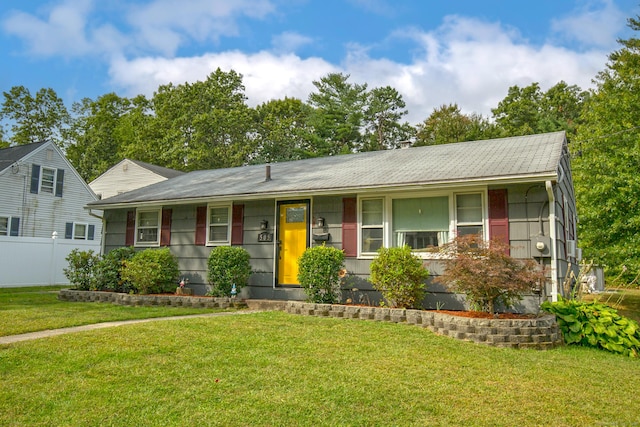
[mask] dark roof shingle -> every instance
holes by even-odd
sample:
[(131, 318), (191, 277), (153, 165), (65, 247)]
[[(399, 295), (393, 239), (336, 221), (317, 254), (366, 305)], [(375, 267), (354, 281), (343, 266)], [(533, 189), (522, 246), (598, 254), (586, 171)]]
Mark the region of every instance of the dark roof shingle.
[(478, 182), (502, 179), (530, 179), (555, 177), (565, 141), (565, 132), (551, 133), (440, 145), (334, 156), (270, 164), (271, 180), (265, 181), (265, 165), (255, 165), (232, 168), (196, 171), (101, 201), (90, 203), (91, 207), (128, 204), (132, 204), (226, 197), (245, 197), (255, 195), (272, 196), (291, 194), (350, 191), (361, 189), (388, 188), (417, 185), (426, 186), (471, 181)]

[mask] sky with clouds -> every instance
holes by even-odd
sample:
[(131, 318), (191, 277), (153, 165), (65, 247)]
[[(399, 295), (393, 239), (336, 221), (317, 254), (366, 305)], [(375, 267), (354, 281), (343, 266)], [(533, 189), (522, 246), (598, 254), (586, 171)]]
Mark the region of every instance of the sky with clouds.
[(525, 86), (538, 81), (544, 90), (562, 80), (586, 89), (592, 86), (592, 78), (605, 67), (608, 53), (618, 48), (617, 39), (632, 36), (626, 20), (640, 14), (639, 0), (455, 0), (180, 0), (25, 0), (20, 2), (4, 1), (0, 4), (0, 88), (4, 93), (14, 86), (26, 86), (33, 93), (42, 88), (53, 88), (67, 105), (86, 97), (94, 99), (111, 91), (128, 98), (142, 93), (150, 98), (159, 85), (203, 80), (218, 67), (226, 71), (232, 69), (242, 74), (249, 105), (254, 106), (269, 100), (293, 97), (305, 100), (314, 89), (312, 82), (333, 71), (349, 74), (352, 83), (367, 83), (370, 88), (389, 85), (401, 92), (409, 110), (408, 121), (416, 125), (442, 104), (457, 103), (465, 113), (489, 114), (512, 85)]

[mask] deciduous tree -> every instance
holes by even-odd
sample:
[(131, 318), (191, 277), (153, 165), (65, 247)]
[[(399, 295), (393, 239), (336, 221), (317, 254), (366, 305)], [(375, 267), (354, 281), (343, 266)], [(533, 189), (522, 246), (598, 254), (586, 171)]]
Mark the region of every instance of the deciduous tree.
[[(626, 40), (620, 40), (621, 48), (610, 54), (607, 66), (595, 79), (596, 86), (582, 114), (583, 124), (579, 126), (576, 140), (572, 145), (573, 163), (579, 218), (578, 229), (584, 256), (605, 266), (605, 273), (610, 277), (620, 274), (628, 280), (632, 280), (640, 271), (640, 167), (640, 67), (640, 38), (632, 37)], [(635, 31), (640, 31), (640, 18), (629, 18), (629, 27)]]

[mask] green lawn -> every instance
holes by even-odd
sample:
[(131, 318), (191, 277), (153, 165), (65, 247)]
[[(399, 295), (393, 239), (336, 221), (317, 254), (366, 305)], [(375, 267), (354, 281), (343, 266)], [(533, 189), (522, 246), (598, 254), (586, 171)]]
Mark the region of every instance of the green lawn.
[(74, 303), (59, 301), (56, 292), (62, 287), (27, 287), (23, 288), (0, 288), (0, 336), (12, 335), (43, 330), (76, 326), (109, 321), (173, 316), (191, 314), (211, 313), (212, 309), (204, 309), (173, 307), (162, 307), (120, 306), (104, 303)]
[(415, 326), (368, 321), (298, 316), (279, 312), (271, 312), (246, 315), (153, 322), (72, 334), (0, 346), (0, 426), (103, 426), (290, 426), (295, 425), (414, 426), (548, 426), (638, 425), (638, 390), (640, 382), (640, 361), (593, 349), (569, 347), (548, 351), (500, 349), (437, 336), (425, 329)]

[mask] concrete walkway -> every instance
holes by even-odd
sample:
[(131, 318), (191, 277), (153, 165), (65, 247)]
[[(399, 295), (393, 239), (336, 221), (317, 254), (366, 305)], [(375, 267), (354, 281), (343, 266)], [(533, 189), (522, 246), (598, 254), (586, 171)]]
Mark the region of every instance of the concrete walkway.
[(204, 314), (189, 315), (165, 317), (139, 319), (107, 322), (64, 328), (40, 331), (16, 335), (4, 336), (0, 336), (0, 345), (56, 336), (59, 335), (100, 329), (125, 325), (158, 321), (176, 320), (207, 317), (214, 317), (255, 313), (262, 310), (242, 310), (240, 311), (224, 312)]

